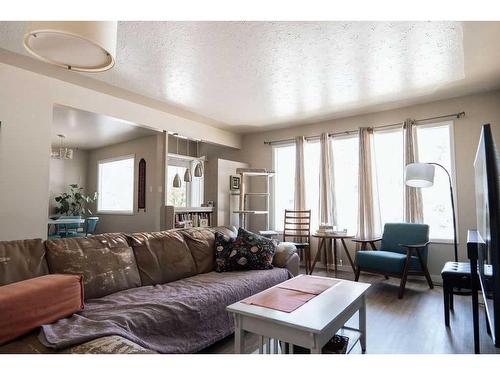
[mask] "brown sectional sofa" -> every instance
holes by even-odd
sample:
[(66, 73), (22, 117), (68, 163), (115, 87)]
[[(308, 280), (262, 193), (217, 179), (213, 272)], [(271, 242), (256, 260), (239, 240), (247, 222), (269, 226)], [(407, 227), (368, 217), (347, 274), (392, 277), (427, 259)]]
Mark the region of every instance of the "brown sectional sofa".
[(224, 227), (127, 234), (121, 233), (105, 234), (82, 238), (70, 238), (54, 240), (28, 240), (0, 242), (0, 286), (51, 273), (84, 274), (85, 309), (69, 317), (45, 326), (0, 347), (0, 353), (188, 353), (199, 351), (228, 335), (233, 331), (232, 317), (224, 310), (227, 305), (298, 274), (299, 260), (293, 249), (279, 247), (273, 261), (275, 268), (271, 270), (219, 273), (213, 272), (215, 257), (214, 243), (215, 231), (231, 237), (237, 234)]

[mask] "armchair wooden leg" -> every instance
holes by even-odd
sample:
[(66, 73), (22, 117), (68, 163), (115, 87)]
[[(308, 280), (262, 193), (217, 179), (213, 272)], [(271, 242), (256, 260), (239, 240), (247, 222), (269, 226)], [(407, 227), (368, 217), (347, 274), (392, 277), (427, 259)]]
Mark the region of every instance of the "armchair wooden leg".
[(420, 264), (421, 267), (424, 273), (424, 275), (428, 283), (430, 289), (433, 289), (434, 286), (426, 265), (422, 258), (420, 253), (420, 249), (416, 249), (417, 256), (419, 260)]
[(407, 279), (408, 273), (410, 266), (411, 255), (409, 251), (408, 253), (403, 271), (403, 273), (401, 277), (400, 288), (398, 296), (399, 299), (402, 299), (404, 294), (405, 286)]
[(356, 269), (355, 274), (355, 281), (357, 282), (359, 280), (360, 272), (361, 271), (359, 267), (359, 265)]

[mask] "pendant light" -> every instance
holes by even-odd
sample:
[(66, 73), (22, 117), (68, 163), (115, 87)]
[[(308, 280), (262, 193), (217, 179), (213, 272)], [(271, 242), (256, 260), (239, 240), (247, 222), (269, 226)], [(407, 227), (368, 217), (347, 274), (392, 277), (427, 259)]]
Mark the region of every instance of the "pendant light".
[[(176, 188), (180, 188), (181, 186), (181, 180), (179, 175), (176, 171), (176, 173), (173, 180), (173, 187)], [(177, 144), (177, 155), (178, 153), (179, 145), (179, 141), (178, 134), (176, 133), (173, 135), (176, 136)]]
[(112, 68), (115, 62), (117, 38), (117, 21), (36, 21), (29, 22), (24, 38), (24, 46), (27, 51), (37, 58), (45, 62), (71, 70), (86, 72), (101, 72)]
[[(192, 180), (192, 173), (191, 175), (190, 165), (187, 166), (184, 176), (184, 181), (187, 182), (191, 182)], [(187, 156), (189, 156), (189, 139), (186, 138), (187, 150)]]
[(51, 156), (52, 158), (64, 160), (72, 160), (73, 158), (73, 149), (66, 147), (65, 148), (64, 141), (65, 137), (63, 134), (59, 134), (57, 135), (60, 141), (60, 147), (57, 149), (52, 149)]
[[(194, 172), (194, 176), (197, 177), (202, 177), (203, 175), (203, 169), (202, 162), (199, 160), (197, 160), (197, 163)], [(196, 154), (197, 158), (199, 158), (198, 147), (198, 140), (196, 143), (197, 150)]]

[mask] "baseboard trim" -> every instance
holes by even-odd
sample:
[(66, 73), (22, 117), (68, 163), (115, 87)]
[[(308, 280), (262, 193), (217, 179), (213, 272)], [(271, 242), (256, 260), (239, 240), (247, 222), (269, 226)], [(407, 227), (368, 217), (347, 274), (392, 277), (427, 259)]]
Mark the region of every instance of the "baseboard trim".
[[(441, 275), (431, 275), (431, 279), (433, 283), (437, 286), (442, 286), (442, 280)], [(345, 272), (348, 272), (353, 273), (353, 271), (350, 265), (341, 264), (343, 265), (337, 265), (337, 270)], [(315, 269), (319, 270), (326, 271), (327, 269), (325, 265), (321, 263), (318, 263), (315, 267)], [(334, 268), (333, 264), (328, 264), (328, 268), (331, 272)], [(304, 267), (301, 263), (301, 268), (305, 268)], [(410, 278), (412, 277), (411, 275)]]

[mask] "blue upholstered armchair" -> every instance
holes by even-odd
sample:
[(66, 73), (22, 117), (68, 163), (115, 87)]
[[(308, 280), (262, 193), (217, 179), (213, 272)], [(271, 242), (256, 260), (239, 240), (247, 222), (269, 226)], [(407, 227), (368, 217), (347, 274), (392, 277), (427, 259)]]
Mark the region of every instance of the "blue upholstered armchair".
[[(425, 224), (397, 223), (387, 223), (384, 227), (383, 235), (381, 239), (375, 239), (363, 240), (355, 239), (354, 242), (361, 243), (361, 248), (356, 255), (356, 261), (357, 267), (355, 279), (357, 282), (361, 271), (385, 275), (386, 279), (390, 276), (401, 278), (400, 288), (398, 297), (402, 298), (404, 293), (406, 281), (408, 275), (420, 275), (425, 276), (430, 288), (434, 287), (427, 268), (427, 262), (429, 238), (429, 226)], [(382, 241), (379, 249), (377, 250), (374, 243), (381, 240)], [(367, 244), (371, 245), (372, 250), (367, 250)]]

